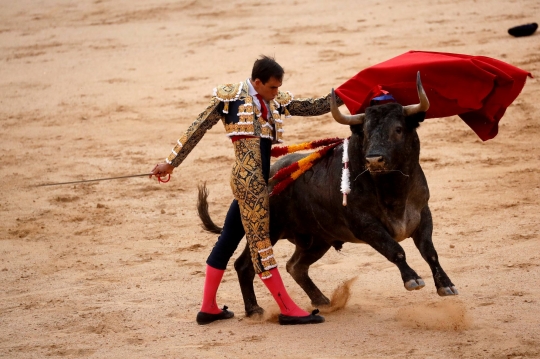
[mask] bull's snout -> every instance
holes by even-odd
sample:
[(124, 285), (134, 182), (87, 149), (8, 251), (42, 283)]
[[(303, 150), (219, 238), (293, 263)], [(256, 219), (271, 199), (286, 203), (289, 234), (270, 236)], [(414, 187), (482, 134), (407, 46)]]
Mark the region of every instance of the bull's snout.
[(368, 155), (370, 156), (366, 156), (365, 161), (366, 159), (366, 164), (367, 168), (371, 171), (383, 170), (385, 168), (385, 164), (384, 157), (381, 155)]

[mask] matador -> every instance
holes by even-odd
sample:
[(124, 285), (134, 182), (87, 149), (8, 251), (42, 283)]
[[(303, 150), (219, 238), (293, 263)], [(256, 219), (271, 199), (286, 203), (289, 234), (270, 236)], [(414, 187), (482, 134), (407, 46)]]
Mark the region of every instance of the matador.
[(311, 324), (324, 322), (324, 317), (320, 316), (317, 309), (310, 313), (300, 308), (289, 296), (284, 286), (278, 270), (269, 235), (269, 196), (267, 186), (270, 169), (270, 154), (272, 144), (283, 142), (284, 119), (293, 116), (317, 116), (330, 112), (330, 95), (315, 99), (307, 98), (295, 99), (291, 93), (279, 91), (285, 70), (272, 58), (264, 56), (254, 62), (251, 77), (242, 82), (217, 86), (214, 90), (210, 104), (197, 118), (178, 141), (165, 161), (155, 166), (150, 175), (158, 178), (171, 174), (174, 169), (179, 166), (208, 130), (221, 120), (224, 125), (227, 136), (232, 140), (235, 156), (230, 181), (234, 199), (228, 211), (222, 231), (207, 260), (206, 272), (202, 305), (196, 319), (199, 324), (207, 324), (217, 320), (233, 318), (234, 314), (225, 305), (221, 310), (216, 303), (217, 291), (228, 262), (245, 234), (250, 251), (254, 269), (273, 296), (280, 308), (279, 322), (283, 325), (290, 324)]

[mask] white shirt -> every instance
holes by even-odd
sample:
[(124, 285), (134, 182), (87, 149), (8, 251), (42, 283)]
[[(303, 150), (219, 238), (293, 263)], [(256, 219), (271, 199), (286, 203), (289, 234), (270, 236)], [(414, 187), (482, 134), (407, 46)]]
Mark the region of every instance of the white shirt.
[[(253, 97), (253, 101), (255, 105), (259, 110), (262, 113), (261, 105), (259, 99), (255, 96), (258, 94), (251, 83), (251, 81), (248, 77), (247, 84), (248, 82), (248, 94)], [(268, 102), (264, 100), (263, 100), (268, 110), (267, 112), (268, 112), (267, 116), (271, 115), (270, 114), (270, 107)]]

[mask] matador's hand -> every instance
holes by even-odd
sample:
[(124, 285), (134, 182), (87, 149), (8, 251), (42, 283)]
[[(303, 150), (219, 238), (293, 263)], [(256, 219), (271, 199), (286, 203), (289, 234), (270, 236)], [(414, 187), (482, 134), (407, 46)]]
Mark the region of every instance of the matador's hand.
[(150, 173), (150, 174), (149, 178), (153, 178), (151, 177), (154, 176), (159, 180), (163, 177), (167, 176), (172, 174), (175, 167), (169, 164), (164, 162), (165, 163), (160, 163), (156, 165)]

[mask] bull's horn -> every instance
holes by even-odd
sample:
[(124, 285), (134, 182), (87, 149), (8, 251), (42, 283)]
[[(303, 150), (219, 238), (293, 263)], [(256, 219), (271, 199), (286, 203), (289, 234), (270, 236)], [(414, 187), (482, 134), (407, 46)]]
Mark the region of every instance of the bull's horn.
[(419, 104), (409, 105), (403, 107), (403, 115), (408, 116), (421, 112), (426, 112), (429, 108), (430, 104), (426, 94), (423, 88), (420, 78), (420, 73), (418, 70), (417, 75), (417, 80), (416, 82), (418, 94), (420, 102)]
[(335, 93), (332, 87), (330, 104), (331, 106), (331, 112), (334, 118), (338, 123), (346, 125), (355, 125), (362, 124), (364, 120), (365, 114), (349, 115), (345, 115), (341, 113), (337, 105)]

